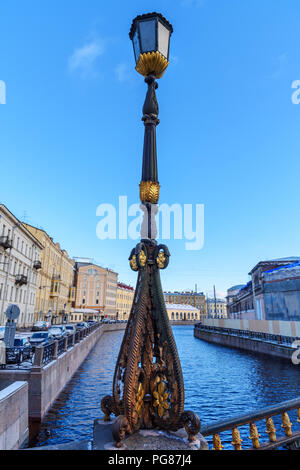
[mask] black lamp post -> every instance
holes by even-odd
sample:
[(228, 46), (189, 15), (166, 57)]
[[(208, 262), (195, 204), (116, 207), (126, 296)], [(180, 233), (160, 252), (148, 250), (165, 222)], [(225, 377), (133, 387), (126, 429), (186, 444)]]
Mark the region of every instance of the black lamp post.
[(143, 110), (143, 120), (145, 128), (142, 173), (142, 179), (140, 185), (140, 197), (144, 214), (144, 219), (141, 229), (141, 241), (132, 251), (129, 258), (131, 269), (138, 272), (138, 277), (134, 300), (116, 365), (113, 386), (113, 395), (102, 398), (101, 405), (105, 420), (110, 420), (110, 414), (114, 413), (117, 417), (112, 427), (113, 436), (117, 447), (121, 447), (126, 433), (131, 434), (140, 429), (160, 429), (173, 432), (185, 426), (190, 441), (195, 440), (195, 435), (200, 431), (200, 421), (197, 415), (190, 411), (184, 411), (184, 385), (181, 367), (176, 345), (166, 309), (160, 277), (160, 269), (164, 269), (168, 266), (170, 253), (166, 245), (158, 245), (156, 238), (155, 214), (157, 213), (160, 188), (158, 179), (156, 141), (156, 127), (159, 123), (158, 115), (159, 111), (155, 91), (158, 86), (155, 79), (162, 76), (168, 65), (170, 37), (173, 31), (172, 25), (160, 14), (152, 13), (135, 17), (130, 32), (130, 37), (133, 43), (136, 63), (136, 70), (145, 77), (148, 89)]

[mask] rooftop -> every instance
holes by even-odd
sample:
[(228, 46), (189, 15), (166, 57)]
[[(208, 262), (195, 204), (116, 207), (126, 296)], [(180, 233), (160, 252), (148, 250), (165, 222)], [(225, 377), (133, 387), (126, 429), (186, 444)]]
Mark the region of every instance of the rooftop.
[(170, 310), (172, 309), (177, 310), (187, 310), (191, 311), (200, 312), (198, 311), (200, 310), (195, 307), (189, 305), (183, 304), (174, 304), (166, 303), (166, 308)]

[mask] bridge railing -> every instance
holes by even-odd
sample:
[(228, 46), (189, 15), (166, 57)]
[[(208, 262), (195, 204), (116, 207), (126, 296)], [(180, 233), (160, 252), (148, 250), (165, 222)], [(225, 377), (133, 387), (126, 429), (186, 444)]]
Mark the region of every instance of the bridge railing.
[(257, 340), (279, 344), (285, 346), (292, 347), (292, 343), (300, 338), (296, 337), (280, 335), (262, 332), (258, 332), (254, 331), (229, 328), (212, 326), (200, 324), (195, 324), (195, 330), (213, 332), (220, 334), (226, 335), (237, 336)]
[[(223, 446), (220, 434), (225, 431), (231, 430), (232, 436), (232, 440), (231, 444), (235, 450), (243, 450), (243, 441), (240, 435), (239, 427), (249, 425), (249, 438), (252, 442), (252, 446), (246, 450), (272, 450), (285, 445), (290, 445), (295, 442), (300, 440), (300, 430), (293, 432), (292, 429), (293, 423), (291, 423), (288, 411), (297, 410), (297, 422), (300, 423), (300, 398), (296, 399), (282, 402), (274, 406), (268, 407), (248, 414), (242, 415), (204, 427), (201, 432), (204, 437), (212, 436), (213, 440), (213, 450), (222, 450)], [(261, 443), (260, 440), (261, 435), (259, 434), (256, 423), (265, 419), (265, 432), (268, 436), (268, 441)], [(272, 418), (277, 415), (281, 415), (281, 426), (283, 435), (277, 436), (281, 429), (276, 429)]]

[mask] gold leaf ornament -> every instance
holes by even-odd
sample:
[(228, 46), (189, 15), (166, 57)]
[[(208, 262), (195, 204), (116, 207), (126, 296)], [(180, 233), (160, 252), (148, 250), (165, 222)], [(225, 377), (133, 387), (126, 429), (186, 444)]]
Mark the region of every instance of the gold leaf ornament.
[(155, 400), (153, 404), (154, 407), (158, 407), (158, 413), (159, 417), (163, 417), (166, 409), (167, 411), (170, 407), (169, 404), (167, 400), (169, 399), (169, 395), (170, 394), (165, 391), (165, 385), (161, 382), (160, 382), (156, 391), (153, 392), (153, 397), (154, 395)]
[(139, 385), (137, 394), (136, 399), (136, 410), (138, 414), (139, 418), (143, 417), (142, 416), (143, 400), (145, 393), (143, 389), (141, 382)]

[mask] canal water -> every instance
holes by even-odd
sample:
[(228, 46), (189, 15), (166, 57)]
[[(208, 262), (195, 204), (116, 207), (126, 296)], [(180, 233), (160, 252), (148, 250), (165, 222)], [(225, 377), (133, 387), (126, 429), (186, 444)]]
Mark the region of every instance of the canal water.
[[(203, 426), (241, 414), (247, 413), (286, 400), (300, 396), (300, 378), (299, 367), (280, 359), (216, 345), (194, 338), (192, 326), (174, 326), (173, 328), (183, 370), (186, 400), (185, 409), (194, 411), (199, 415)], [(37, 438), (29, 444), (39, 446), (64, 443), (76, 440), (92, 440), (93, 420), (102, 416), (100, 405), (101, 397), (111, 393), (114, 368), (123, 333), (118, 331), (105, 334), (94, 348), (55, 402), (43, 421)], [(251, 446), (248, 427), (240, 427), (244, 448)], [(231, 449), (231, 432), (223, 432), (221, 438), (225, 449)], [(258, 426), (262, 442), (268, 440), (263, 420)], [(299, 428), (295, 414), (291, 411), (290, 415), (294, 431)], [(282, 434), (280, 418), (274, 418), (278, 436)]]

